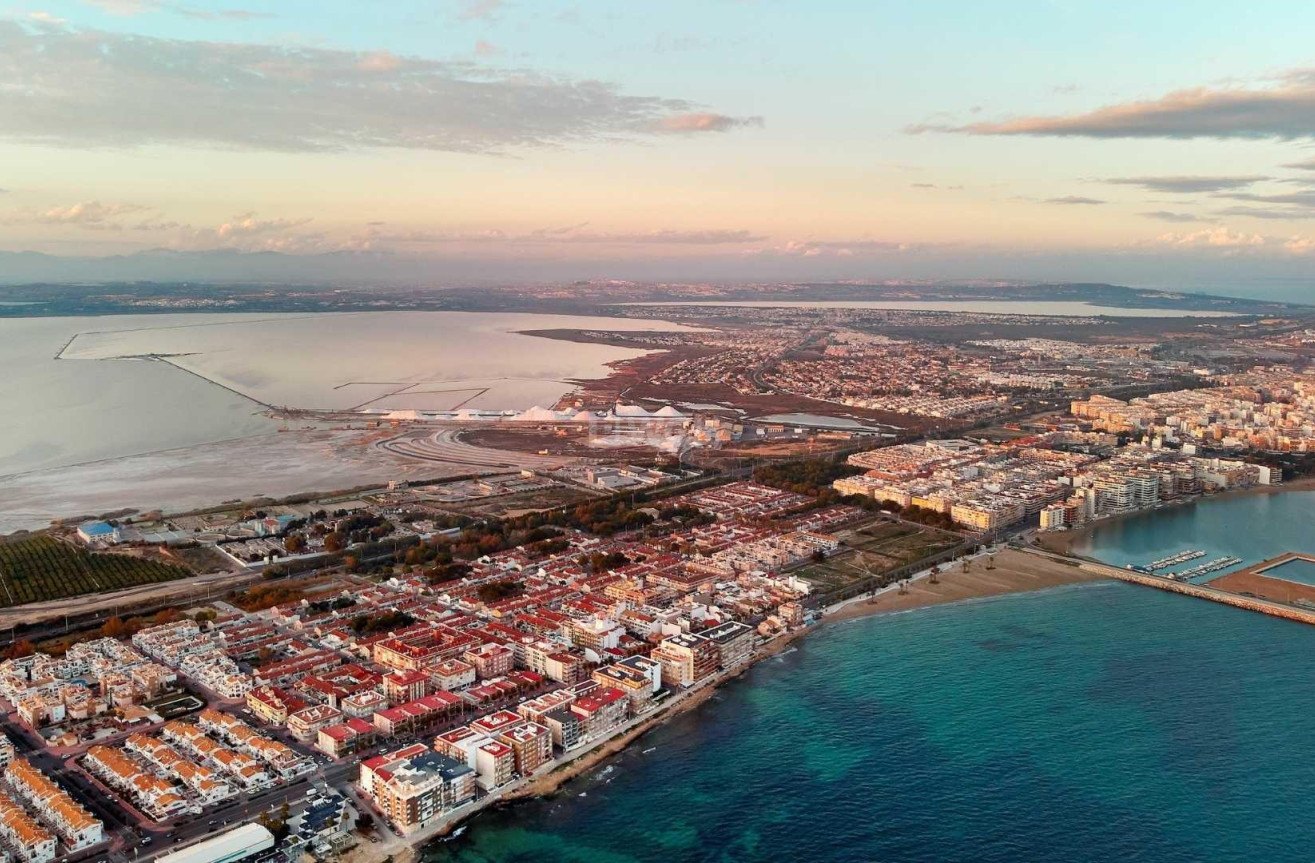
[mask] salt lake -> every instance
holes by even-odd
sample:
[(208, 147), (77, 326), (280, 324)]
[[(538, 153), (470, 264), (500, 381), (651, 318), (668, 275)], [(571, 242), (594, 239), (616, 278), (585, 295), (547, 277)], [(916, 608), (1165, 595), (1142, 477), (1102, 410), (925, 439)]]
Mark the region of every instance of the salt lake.
[(458, 406), (515, 409), (550, 404), (574, 387), (573, 380), (606, 377), (609, 363), (641, 356), (645, 351), (522, 335), (520, 330), (583, 329), (668, 332), (682, 327), (658, 321), (550, 315), (440, 312), (380, 312), (349, 314), (275, 315), (259, 314), (169, 314), (93, 317), (0, 318), (0, 404), (0, 476), (239, 438), (278, 430), (275, 422), (261, 415), (267, 405), (320, 409), (381, 408), (443, 409)]

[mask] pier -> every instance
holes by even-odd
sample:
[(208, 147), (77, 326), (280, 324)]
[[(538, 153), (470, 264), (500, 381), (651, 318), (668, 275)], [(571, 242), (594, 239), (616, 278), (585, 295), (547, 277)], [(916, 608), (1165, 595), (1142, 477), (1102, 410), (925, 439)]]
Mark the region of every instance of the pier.
[[(1252, 596), (1245, 596), (1204, 585), (1200, 585), (1086, 560), (1080, 560), (1033, 549), (1024, 549), (1030, 553), (1038, 554), (1075, 565), (1084, 570), (1115, 579), (1216, 602), (1288, 620), (1315, 625), (1315, 605), (1308, 609)], [(1266, 569), (1291, 559), (1313, 559), (1306, 555), (1289, 554), (1258, 565), (1255, 569)]]

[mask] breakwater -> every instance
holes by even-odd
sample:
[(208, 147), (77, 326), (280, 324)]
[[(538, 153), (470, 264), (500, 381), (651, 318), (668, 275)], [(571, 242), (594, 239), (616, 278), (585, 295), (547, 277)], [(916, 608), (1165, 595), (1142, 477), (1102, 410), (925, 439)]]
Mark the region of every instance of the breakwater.
[[(1127, 582), (1212, 601), (1284, 619), (1315, 625), (1315, 608), (1310, 610), (1256, 598), (1230, 593), (1203, 585), (1199, 585), (1103, 564), (1083, 561), (1077, 565), (1084, 570)], [(1073, 560), (1029, 548), (1028, 552), (1062, 560)]]

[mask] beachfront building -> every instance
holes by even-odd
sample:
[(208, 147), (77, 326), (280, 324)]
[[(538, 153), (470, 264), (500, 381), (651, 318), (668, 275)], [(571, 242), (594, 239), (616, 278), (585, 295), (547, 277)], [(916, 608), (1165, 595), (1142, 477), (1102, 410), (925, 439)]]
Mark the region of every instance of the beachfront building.
[(724, 669), (733, 669), (745, 664), (752, 658), (756, 637), (753, 628), (739, 622), (730, 621), (698, 633), (717, 645), (720, 667)]
[(361, 765), (359, 787), (396, 829), (404, 835), (415, 832), (443, 813), (471, 799), (475, 793), (475, 770), (467, 765), (430, 750), (421, 744), (391, 754), (369, 759)]
[(663, 640), (659, 646), (651, 652), (651, 658), (662, 665), (662, 682), (669, 687), (688, 687), (714, 673), (718, 667), (719, 657), (716, 643), (699, 634), (682, 633)]
[(624, 723), (628, 715), (629, 703), (625, 693), (620, 690), (604, 686), (599, 686), (578, 697), (568, 708), (581, 719), (581, 736), (585, 739), (590, 740), (608, 737)]
[(512, 748), (514, 755), (515, 770), (522, 776), (529, 776), (540, 767), (551, 760), (553, 743), (550, 729), (528, 721), (497, 734), (497, 740)]

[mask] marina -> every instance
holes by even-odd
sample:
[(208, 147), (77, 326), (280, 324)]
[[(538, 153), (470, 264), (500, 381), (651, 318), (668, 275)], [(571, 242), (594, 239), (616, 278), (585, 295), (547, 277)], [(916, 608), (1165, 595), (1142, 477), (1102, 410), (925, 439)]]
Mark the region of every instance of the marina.
[(1241, 558), (1225, 556), (1176, 573), (1168, 573), (1167, 577), (1179, 580), (1187, 580), (1229, 568), (1243, 562)]
[(1153, 572), (1166, 569), (1179, 564), (1206, 556), (1206, 551), (1197, 549), (1181, 552), (1167, 557), (1161, 558), (1146, 565), (1145, 570)]

